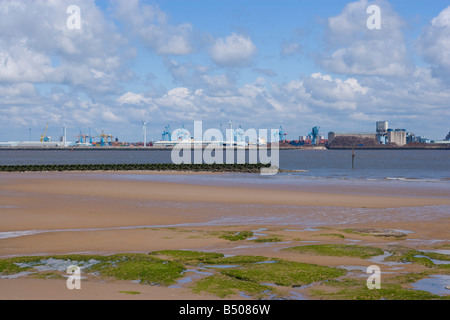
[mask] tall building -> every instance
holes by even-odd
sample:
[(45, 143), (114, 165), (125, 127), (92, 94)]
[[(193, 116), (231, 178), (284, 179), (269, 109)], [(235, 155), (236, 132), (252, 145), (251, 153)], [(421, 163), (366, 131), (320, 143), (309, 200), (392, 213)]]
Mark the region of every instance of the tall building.
[(406, 144), (406, 130), (402, 129), (398, 129), (392, 130), (394, 129), (388, 129), (387, 136), (387, 142), (391, 144), (395, 144), (394, 143), (399, 146), (402, 146)]
[(386, 133), (388, 130), (388, 122), (386, 121), (380, 121), (376, 122), (376, 132), (379, 133)]

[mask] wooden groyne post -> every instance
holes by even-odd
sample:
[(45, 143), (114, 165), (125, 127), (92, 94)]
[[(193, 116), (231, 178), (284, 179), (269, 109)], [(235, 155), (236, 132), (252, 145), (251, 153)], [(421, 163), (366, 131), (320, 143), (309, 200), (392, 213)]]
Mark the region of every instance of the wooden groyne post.
[(352, 147), (352, 169), (354, 169), (354, 157), (355, 159), (354, 147)]

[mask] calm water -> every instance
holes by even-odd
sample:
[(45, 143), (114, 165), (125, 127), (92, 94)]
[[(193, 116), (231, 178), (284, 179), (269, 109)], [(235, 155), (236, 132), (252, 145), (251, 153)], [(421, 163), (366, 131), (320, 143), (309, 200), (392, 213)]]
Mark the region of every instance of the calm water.
[[(285, 175), (307, 178), (321, 178), (377, 180), (381, 179), (388, 180), (429, 181), (450, 182), (450, 150), (355, 150), (354, 169), (352, 169), (352, 155), (351, 150), (280, 150), (280, 168), (288, 170), (300, 170)], [(85, 164), (160, 163), (171, 163), (171, 151), (147, 151), (119, 150), (115, 151), (51, 150), (0, 150), (0, 165), (54, 164)]]

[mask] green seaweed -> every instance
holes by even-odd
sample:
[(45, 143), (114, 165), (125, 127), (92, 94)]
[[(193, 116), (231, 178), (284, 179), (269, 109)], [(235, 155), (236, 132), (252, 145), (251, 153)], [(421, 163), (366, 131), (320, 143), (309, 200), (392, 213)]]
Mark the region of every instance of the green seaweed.
[(323, 255), (328, 256), (342, 256), (362, 258), (369, 258), (377, 255), (381, 255), (385, 252), (382, 249), (374, 247), (366, 246), (353, 245), (335, 244), (324, 244), (322, 245), (311, 245), (297, 246), (284, 249), (283, 250), (291, 251), (300, 253), (311, 254)]
[[(94, 262), (91, 267), (82, 269), (84, 273), (91, 272), (98, 277), (110, 277), (121, 280), (135, 280), (142, 284), (167, 286), (175, 283), (182, 276), (188, 265), (192, 268), (208, 267), (212, 274), (189, 285), (194, 293), (206, 292), (222, 298), (237, 294), (245, 294), (257, 299), (271, 298), (275, 295), (282, 298), (287, 288), (316, 284), (308, 289), (309, 294), (318, 299), (407, 300), (450, 299), (449, 295), (443, 297), (426, 292), (409, 288), (410, 284), (434, 272), (449, 274), (450, 270), (447, 265), (438, 266), (430, 264), (430, 268), (420, 273), (403, 274), (396, 277), (383, 277), (380, 289), (368, 290), (365, 278), (354, 278), (342, 277), (348, 273), (343, 269), (262, 256), (245, 255), (225, 256), (220, 253), (185, 250), (160, 250), (148, 254), (134, 253), (123, 253), (106, 256), (96, 255), (65, 255), (21, 257), (0, 259), (0, 274), (12, 274), (28, 270), (34, 271), (31, 277), (63, 279), (59, 272), (39, 271), (32, 269), (50, 258), (76, 262)], [(300, 246), (285, 249), (296, 251), (307, 248), (308, 253), (362, 257), (367, 257), (383, 253), (379, 248), (350, 245), (314, 245), (312, 246)], [(386, 260), (420, 263), (428, 265), (429, 258), (439, 258), (444, 261), (447, 256), (429, 252), (424, 252), (404, 247), (393, 246), (388, 249), (394, 254)], [(215, 265), (230, 265), (230, 268), (214, 268)], [(136, 291), (121, 291), (126, 294), (140, 294)], [(425, 257), (417, 257), (417, 255), (428, 255)]]
[(129, 294), (132, 295), (136, 295), (141, 294), (141, 292), (135, 291), (119, 291), (119, 293)]
[(229, 231), (220, 236), (220, 238), (231, 241), (239, 241), (244, 240), (248, 238), (253, 236), (253, 232), (249, 231), (242, 231), (236, 232)]
[(326, 234), (311, 235), (314, 237), (335, 237), (340, 239), (344, 239), (346, 237), (341, 234), (331, 233), (324, 233)]
[(317, 281), (321, 281), (342, 276), (347, 272), (341, 269), (336, 268), (296, 262), (284, 260), (279, 260), (275, 263), (265, 263), (249, 265), (244, 268), (230, 268), (220, 271), (224, 274), (239, 279), (259, 283), (271, 283), (282, 286), (298, 286), (307, 285)]
[(269, 258), (262, 256), (237, 255), (239, 256), (234, 256), (215, 259), (203, 261), (203, 264), (208, 264), (212, 265), (215, 264), (236, 265), (244, 265), (258, 263), (264, 262), (269, 260)]
[(261, 298), (269, 292), (274, 292), (274, 288), (264, 285), (249, 281), (241, 280), (234, 277), (230, 277), (224, 274), (216, 274), (196, 282), (192, 289), (193, 292), (196, 293), (206, 292), (214, 295), (220, 298), (225, 298), (232, 295), (238, 294), (242, 292), (248, 295), (254, 296), (257, 298)]
[(212, 253), (196, 251), (184, 250), (160, 250), (162, 251), (157, 251), (149, 253), (150, 255), (166, 257), (166, 258), (182, 263), (190, 263), (188, 264), (198, 263), (213, 259), (218, 259), (224, 257), (224, 255), (220, 253)]
[(264, 237), (252, 240), (254, 242), (260, 243), (273, 242), (280, 242), (283, 240), (280, 237), (276, 236), (273, 236), (269, 237)]
[(184, 265), (178, 262), (174, 261), (160, 259), (146, 254), (121, 254), (108, 257), (112, 260), (95, 265), (90, 269), (96, 270), (103, 275), (113, 277), (120, 280), (136, 280), (143, 284), (160, 285), (167, 285), (174, 284), (178, 278), (182, 277), (182, 273), (186, 269)]

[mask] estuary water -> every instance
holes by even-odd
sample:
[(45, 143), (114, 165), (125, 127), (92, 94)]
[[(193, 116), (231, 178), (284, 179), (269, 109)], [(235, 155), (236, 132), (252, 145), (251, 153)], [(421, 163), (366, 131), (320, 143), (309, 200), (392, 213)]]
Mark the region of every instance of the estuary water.
[[(279, 150), (279, 168), (285, 170), (290, 170), (283, 176), (311, 179), (317, 178), (330, 179), (373, 180), (394, 180), (440, 182), (450, 183), (450, 150), (356, 150), (352, 169), (352, 150), (295, 150)], [(153, 163), (172, 163), (171, 150), (74, 150), (0, 150), (0, 165), (26, 165), (49, 164), (130, 164)], [(274, 158), (269, 154), (270, 163), (276, 163)], [(248, 151), (245, 159), (249, 160)]]

